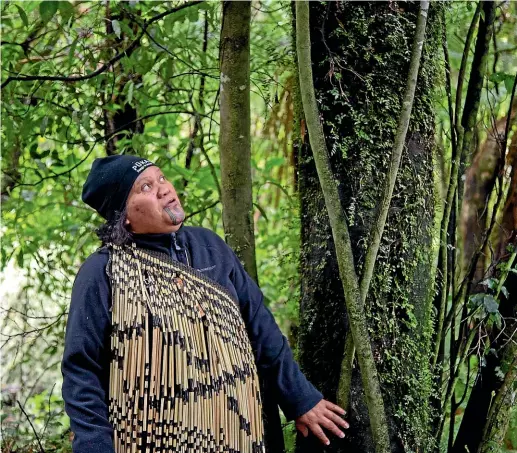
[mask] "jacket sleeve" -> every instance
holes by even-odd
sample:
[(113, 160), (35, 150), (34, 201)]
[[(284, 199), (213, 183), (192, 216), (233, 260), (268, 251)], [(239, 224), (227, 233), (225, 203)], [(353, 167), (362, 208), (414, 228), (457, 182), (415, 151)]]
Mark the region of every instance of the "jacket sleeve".
[(277, 394), (278, 403), (288, 420), (292, 420), (304, 414), (311, 409), (322, 399), (322, 395), (306, 378), (295, 361), (287, 340), (280, 330), (272, 314), (263, 302), (264, 297), (258, 286), (246, 272), (238, 259), (232, 252), (234, 261), (234, 269), (231, 278), (238, 295), (241, 312), (247, 327), (248, 334), (254, 351), (258, 368), (267, 369), (269, 376), (273, 376), (275, 380), (273, 387)]
[(75, 434), (72, 447), (74, 453), (114, 453), (113, 430), (108, 418), (108, 399), (111, 314), (110, 310), (111, 300), (111, 290), (105, 270), (109, 255), (96, 252), (82, 266), (74, 283), (66, 330), (64, 353), (61, 366), (63, 381), (62, 393), (65, 404), (65, 409), (70, 419), (72, 430)]

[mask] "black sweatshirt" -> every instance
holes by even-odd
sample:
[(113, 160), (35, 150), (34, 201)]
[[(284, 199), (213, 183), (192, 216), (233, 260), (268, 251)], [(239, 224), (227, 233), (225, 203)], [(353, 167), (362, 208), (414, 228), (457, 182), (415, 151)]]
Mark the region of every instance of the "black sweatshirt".
[[(66, 331), (64, 354), (62, 362), (63, 385), (62, 390), (66, 410), (71, 422), (71, 428), (75, 435), (73, 443), (73, 453), (114, 453), (113, 430), (108, 418), (108, 402), (111, 318), (111, 286), (106, 270), (110, 252), (105, 248), (100, 248), (88, 258), (79, 270), (74, 284)], [(134, 241), (138, 247), (167, 253), (172, 258), (196, 269), (228, 289), (239, 303), (242, 316), (244, 320), (255, 356), (258, 372), (268, 369), (268, 376), (275, 376), (274, 388), (279, 406), (290, 421), (312, 409), (323, 397), (305, 377), (294, 360), (291, 350), (270, 312), (263, 304), (263, 294), (246, 272), (237, 257), (221, 238), (209, 230), (203, 228), (182, 226), (177, 233), (134, 235)]]

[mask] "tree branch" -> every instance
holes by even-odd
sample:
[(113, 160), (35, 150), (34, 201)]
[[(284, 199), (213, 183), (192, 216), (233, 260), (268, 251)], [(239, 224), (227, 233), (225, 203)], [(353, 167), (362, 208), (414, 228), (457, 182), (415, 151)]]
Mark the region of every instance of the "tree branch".
[(206, 206), (205, 207), (191, 213), (185, 217), (185, 221), (186, 220), (196, 215), (206, 211), (216, 206), (220, 201), (218, 200)]
[(159, 14), (148, 20), (144, 21), (142, 28), (139, 34), (130, 45), (110, 60), (95, 71), (83, 76), (34, 76), (22, 74), (17, 76), (9, 76), (0, 86), (1, 90), (13, 81), (33, 81), (37, 80), (50, 81), (56, 81), (73, 82), (91, 79), (104, 72), (125, 56), (127, 53), (132, 51), (139, 43), (142, 37), (145, 33), (147, 29), (152, 23), (156, 22), (169, 15), (191, 6), (203, 3), (203, 1), (195, 0)]

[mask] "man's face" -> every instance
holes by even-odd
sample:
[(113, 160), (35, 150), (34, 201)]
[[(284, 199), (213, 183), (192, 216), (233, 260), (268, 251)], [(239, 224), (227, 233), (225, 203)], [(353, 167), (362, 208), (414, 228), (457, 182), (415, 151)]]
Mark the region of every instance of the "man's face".
[(127, 216), (126, 225), (129, 226), (130, 231), (137, 234), (144, 233), (167, 233), (176, 232), (180, 227), (185, 218), (185, 215), (173, 185), (167, 180), (160, 169), (155, 166), (151, 166), (144, 171), (135, 181), (133, 185), (126, 204), (127, 210)]

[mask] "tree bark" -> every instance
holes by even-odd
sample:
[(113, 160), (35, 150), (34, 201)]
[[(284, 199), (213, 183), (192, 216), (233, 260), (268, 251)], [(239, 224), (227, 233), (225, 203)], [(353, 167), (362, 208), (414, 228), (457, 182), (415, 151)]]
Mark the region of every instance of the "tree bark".
[[(357, 275), (361, 273), (379, 197), (378, 188), (384, 184), (402, 103), (419, 3), (409, 2), (400, 7), (381, 2), (310, 2), (311, 53), (314, 85), (332, 170), (348, 225)], [(435, 55), (441, 43), (438, 15), (439, 5), (432, 5), (429, 15), (429, 36), (424, 47), (422, 66), (416, 91), (414, 112), (410, 122), (399, 174), (373, 274), (371, 290), (365, 304), (369, 334), (373, 341), (374, 358), (380, 377), (390, 430), (391, 451), (425, 450), (431, 443), (429, 429), (431, 416), (428, 401), (432, 391), (429, 366), (431, 293), (433, 280), (432, 236), (433, 232), (434, 195), (428, 182), (432, 180), (432, 149), (434, 142), (434, 113), (431, 97), (438, 66)], [(304, 372), (329, 400), (335, 401), (348, 323), (331, 230), (309, 143), (302, 133), (298, 147), (300, 205), (302, 222), (301, 269), (302, 298), (300, 305), (299, 359)], [(333, 440), (325, 452), (374, 451), (359, 369), (355, 366), (352, 375), (349, 412), (347, 416), (351, 426), (344, 441)], [(296, 449), (299, 453), (324, 451), (315, 439), (298, 437)]]
[(221, 181), (223, 212), (223, 222), (226, 240), (242, 261), (247, 272), (254, 280), (258, 282), (255, 254), (251, 167), (250, 114), (250, 44), (249, 46), (251, 6), (250, 2), (224, 1), (220, 45), (220, 69), (221, 73), (220, 86), (220, 136), (219, 140), (221, 172)]
[[(428, 1), (420, 1), (420, 7), (412, 49), (409, 71), (405, 92), (392, 151), (389, 167), (383, 193), (378, 204), (377, 215), (371, 229), (370, 240), (368, 245), (360, 284), (361, 302), (364, 304), (370, 285), (388, 213), (399, 168), (413, 104), (422, 49), (425, 37), (425, 31), (429, 5)], [(338, 401), (348, 401), (353, 356), (354, 352), (345, 345), (345, 355), (341, 373), (339, 386), (346, 394), (338, 394)]]
[(304, 113), (309, 131), (310, 143), (331, 226), (333, 239), (335, 244), (339, 273), (342, 282), (350, 328), (357, 354), (366, 398), (374, 446), (377, 453), (389, 452), (389, 439), (383, 400), (367, 327), (366, 317), (356, 272), (348, 228), (328, 155), (323, 128), (320, 119), (314, 89), (310, 50), (309, 5), (307, 1), (299, 1), (296, 5), (296, 46), (299, 65), (300, 89)]
[[(236, 253), (250, 276), (258, 283), (258, 279), (255, 254), (251, 165), (250, 111), (250, 35), (251, 1), (223, 1), (223, 9), (220, 44), (220, 135), (219, 139), (221, 174), (221, 196), (223, 207), (223, 224), (227, 243)], [(266, 449), (268, 453), (279, 453), (284, 450), (283, 435), (280, 422), (279, 412), (274, 390), (270, 385), (269, 370), (259, 368), (260, 383), (261, 387)]]

